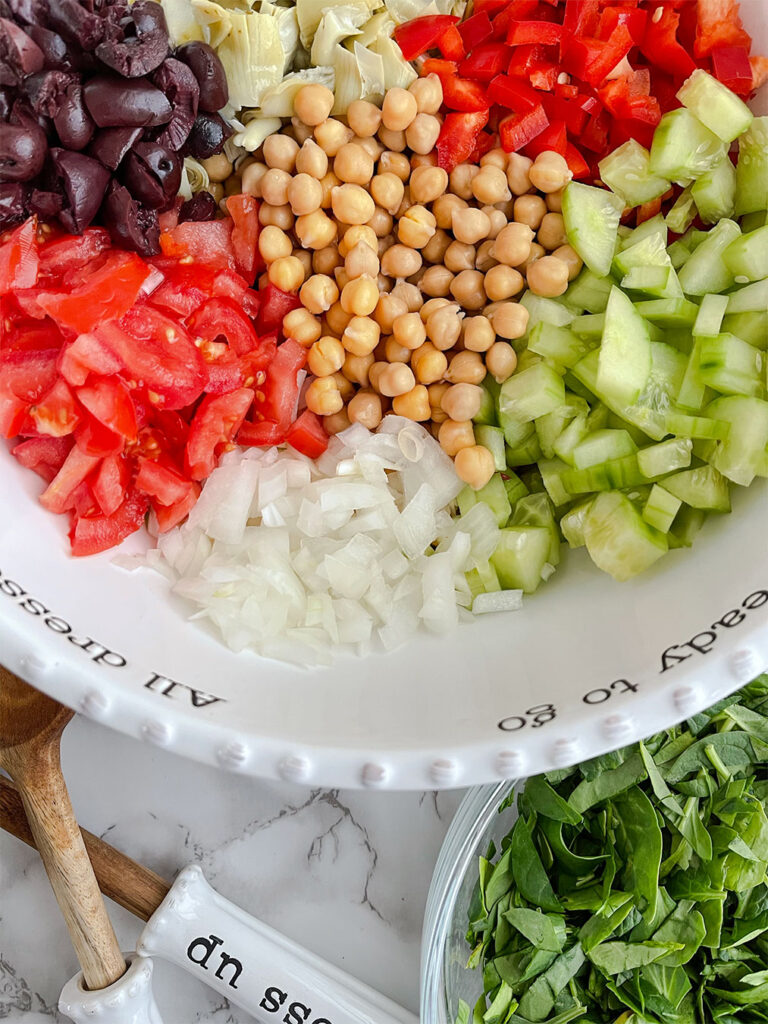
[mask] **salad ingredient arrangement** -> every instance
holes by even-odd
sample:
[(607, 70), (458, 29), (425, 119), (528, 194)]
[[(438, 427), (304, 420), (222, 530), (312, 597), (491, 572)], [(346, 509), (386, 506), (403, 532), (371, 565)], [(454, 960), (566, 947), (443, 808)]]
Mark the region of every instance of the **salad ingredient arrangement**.
[(299, 390), (298, 376), (307, 355), (295, 341), (278, 342), (282, 316), (298, 300), (275, 289), (256, 293), (247, 284), (254, 277), (258, 224), (255, 201), (248, 196), (229, 199), (230, 219), (207, 223), (184, 222), (162, 236), (166, 256), (150, 261), (111, 246), (106, 230), (90, 227), (79, 237), (52, 235), (32, 219), (15, 229), (0, 250), (0, 273), (3, 343), (0, 353), (0, 434), (21, 439), (12, 450), (15, 457), (47, 482), (39, 501), (53, 513), (70, 513), (72, 554), (85, 556), (113, 546), (142, 526), (151, 508), (159, 533), (170, 529), (186, 517), (222, 453), (236, 442), (249, 445), (248, 432), (269, 421), (296, 448), (314, 456), (323, 451), (328, 439), (311, 412), (295, 421)]
[(681, 3), (670, 0), (601, 4), (594, 0), (553, 4), (536, 0), (477, 0), (467, 20), (431, 15), (413, 20), (395, 29), (394, 37), (408, 59), (421, 58), (420, 74), (438, 73), (443, 86), (445, 106), (449, 112), (441, 132), (441, 165), (449, 170), (463, 157), (455, 158), (455, 146), (478, 157), (495, 145), (496, 132), (504, 149), (534, 157), (545, 150), (558, 152), (566, 159), (575, 178), (595, 177), (598, 159), (632, 138), (648, 148), (662, 113), (679, 106), (675, 93), (698, 65), (708, 71), (737, 93), (746, 98), (768, 78), (768, 60), (750, 56), (751, 39), (742, 26), (736, 2), (715, 0)]
[[(171, 577), (174, 591), (195, 609), (195, 619), (208, 619), (234, 651), (249, 647), (266, 656), (305, 665), (330, 663), (335, 651), (366, 653), (375, 645), (391, 651), (424, 627), (440, 635), (451, 631), (473, 603), (469, 580), (486, 567), (499, 532), (490, 509), (480, 504), (460, 519), (451, 518), (451, 505), (460, 486), (449, 459), (422, 426), (392, 415), (375, 435), (358, 424), (331, 439), (327, 452), (314, 462), (289, 449), (228, 453), (203, 487), (203, 494), (184, 525), (160, 537), (157, 549), (140, 561)], [(518, 607), (521, 594), (506, 594), (498, 608)]]
[(768, 778), (768, 682), (765, 676), (686, 722), (619, 751), (527, 780), (516, 796), (518, 817), (498, 852), (492, 848), (480, 862), (480, 879), (471, 909), (467, 940), (472, 949), (469, 966), (482, 968), (485, 993), (474, 1008), (462, 1004), (456, 1024), (551, 1022), (595, 1024), (692, 1024), (702, 1022), (753, 1024), (764, 1021), (768, 989)]
[[(388, 91), (381, 106), (358, 100), (349, 107), (346, 124), (330, 116), (334, 96), (321, 85), (306, 86), (297, 93), (294, 106), (302, 140), (275, 133), (263, 144), (264, 162), (246, 168), (243, 186), (262, 199), (260, 248), (270, 282), (285, 291), (298, 291), (303, 307), (283, 322), (286, 333), (308, 347), (308, 367), (315, 376), (306, 393), (307, 406), (333, 433), (353, 422), (375, 429), (388, 411), (433, 426), (444, 450), (454, 458), (458, 476), (474, 488), (482, 488), (505, 463), (501, 431), (492, 432), (496, 455), (481, 443), (485, 432), (471, 423), (489, 403), (489, 392), (480, 387), (488, 371), (498, 384), (511, 378), (518, 360), (510, 341), (526, 336), (530, 309), (515, 300), (527, 286), (534, 295), (552, 298), (563, 293), (583, 264), (566, 240), (561, 207), (562, 190), (572, 176), (563, 157), (544, 152), (534, 160), (494, 149), (477, 164), (461, 163), (450, 173), (434, 164), (431, 154), (439, 133), (442, 89), (437, 75)], [(311, 274), (294, 250), (302, 247), (311, 253)]]
[(14, 4), (0, 19), (0, 232), (32, 214), (59, 223), (67, 232), (80, 234), (97, 219), (107, 227), (114, 243), (147, 256), (158, 254), (159, 214), (173, 206), (181, 183), (183, 154), (206, 158), (220, 152), (231, 131), (217, 112), (228, 99), (226, 76), (214, 51), (200, 42), (172, 52), (163, 7), (152, 0), (138, 0), (129, 7), (115, 0), (91, 9), (72, 0), (59, 0), (50, 4)]

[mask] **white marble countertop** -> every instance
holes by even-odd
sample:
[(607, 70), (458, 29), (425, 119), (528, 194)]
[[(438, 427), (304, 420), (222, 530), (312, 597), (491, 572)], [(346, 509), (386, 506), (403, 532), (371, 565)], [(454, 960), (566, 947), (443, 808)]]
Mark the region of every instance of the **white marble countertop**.
[[(433, 867), (443, 836), (462, 793), (402, 794), (313, 790), (224, 774), (138, 743), (80, 718), (67, 727), (63, 744), (63, 766), (80, 824), (170, 880), (185, 863), (199, 862), (214, 887), (255, 916), (417, 1013), (422, 915)], [(0, 832), (0, 1021), (16, 1024), (46, 1024), (63, 1020), (55, 1009), (62, 986), (78, 969), (61, 917), (36, 852)], [(166, 1024), (192, 1024), (197, 1021), (245, 1024), (253, 1020), (187, 974), (165, 963), (155, 962), (155, 994)], [(133, 949), (142, 924), (115, 904), (107, 902), (123, 950)]]

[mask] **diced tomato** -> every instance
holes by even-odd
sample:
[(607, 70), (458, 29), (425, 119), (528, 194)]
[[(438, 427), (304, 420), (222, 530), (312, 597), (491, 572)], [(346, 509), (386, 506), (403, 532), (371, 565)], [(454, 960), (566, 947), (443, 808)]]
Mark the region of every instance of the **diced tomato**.
[(125, 448), (125, 438), (109, 429), (86, 413), (84, 417), (75, 429), (74, 434), (77, 447), (86, 455), (102, 458), (123, 452)]
[(562, 25), (544, 21), (512, 21), (506, 41), (511, 45), (558, 45), (562, 41), (564, 32)]
[(483, 82), (490, 82), (493, 78), (507, 70), (509, 59), (509, 48), (500, 43), (485, 43), (473, 50), (458, 66), (458, 71), (461, 76)]
[(753, 87), (753, 74), (748, 51), (745, 47), (733, 46), (715, 46), (712, 51), (712, 57), (713, 71), (716, 78), (733, 91), (742, 96), (749, 96)]
[(153, 266), (163, 274), (164, 280), (152, 293), (148, 300), (152, 305), (165, 311), (185, 317), (192, 313), (213, 294), (214, 284), (218, 270), (195, 263), (181, 263), (176, 259), (166, 259), (158, 256), (153, 262)]
[(26, 417), (27, 409), (27, 403), (17, 397), (0, 383), (0, 436), (7, 438), (12, 438), (18, 435)]
[(86, 409), (93, 418), (113, 432), (128, 440), (134, 440), (137, 435), (137, 422), (135, 408), (128, 387), (120, 377), (116, 375), (109, 377), (98, 377), (91, 384), (77, 388), (76, 393), (78, 400)]
[(712, 54), (715, 47), (726, 46), (743, 47), (750, 51), (752, 40), (750, 35), (745, 31), (740, 17), (738, 0), (697, 0), (697, 21), (694, 48), (695, 56), (700, 58)]
[(538, 135), (548, 127), (549, 122), (543, 107), (540, 105), (531, 111), (527, 111), (522, 114), (513, 114), (503, 120), (499, 127), (499, 131), (502, 148), (507, 152), (516, 152), (528, 144)]
[(246, 420), (241, 426), (236, 439), (238, 444), (247, 447), (269, 447), (281, 444), (287, 439), (288, 428), (281, 426), (273, 421), (265, 420), (254, 422)]
[(488, 111), (490, 103), (486, 92), (478, 82), (456, 76), (445, 77), (442, 83), (443, 89), (443, 100), (445, 105), (449, 110), (463, 112)]
[(754, 56), (750, 58), (750, 66), (752, 70), (752, 90), (756, 91), (762, 87), (768, 80), (768, 57), (758, 56)]
[(40, 248), (40, 275), (42, 279), (57, 278), (67, 271), (84, 266), (107, 251), (111, 245), (109, 234), (103, 227), (89, 227), (79, 236), (66, 236), (55, 238)]
[(493, 27), (489, 15), (485, 10), (475, 14), (458, 24), (457, 28), (462, 38), (466, 50), (470, 51), (491, 38), (493, 34)]
[(91, 483), (91, 489), (93, 496), (104, 515), (109, 516), (116, 512), (124, 501), (130, 481), (131, 472), (128, 460), (122, 455), (110, 455), (103, 459)]
[(60, 513), (66, 511), (74, 491), (96, 468), (100, 461), (99, 457), (85, 454), (77, 446), (73, 446), (69, 451), (61, 467), (55, 477), (40, 497), (41, 504), (51, 512)]
[(553, 121), (525, 146), (525, 155), (534, 159), (541, 153), (547, 151), (554, 151), (565, 157), (567, 145), (567, 130), (564, 121)]
[(208, 477), (216, 466), (218, 456), (225, 447), (231, 444), (241, 425), (253, 401), (254, 393), (252, 389), (242, 388), (224, 396), (206, 396), (198, 408), (191, 424), (185, 452), (185, 470), (193, 480), (202, 480)]
[(321, 420), (315, 413), (305, 410), (291, 426), (288, 431), (286, 437), (287, 443), (303, 454), (311, 458), (318, 458), (327, 448), (329, 439)]
[(77, 387), (84, 384), (91, 373), (107, 376), (118, 373), (122, 367), (120, 360), (97, 338), (92, 334), (82, 333), (60, 351), (58, 358), (58, 370), (70, 385)]
[(414, 19), (396, 27), (393, 33), (393, 38), (400, 48), (406, 60), (411, 61), (437, 46), (438, 41), (447, 28), (456, 24), (459, 18), (449, 15), (428, 15)]
[(238, 269), (232, 242), (232, 223), (226, 219), (202, 222), (185, 222), (180, 224), (170, 232), (160, 234), (160, 245), (163, 255), (187, 259), (215, 269)]
[(450, 113), (445, 117), (436, 146), (438, 154), (438, 165), (450, 173), (460, 163), (466, 161), (474, 149), (478, 136), (489, 120), (489, 110), (464, 113)]
[(307, 350), (292, 339), (288, 339), (278, 347), (275, 355), (266, 372), (266, 380), (259, 390), (260, 395), (254, 405), (254, 420), (258, 422), (262, 419), (275, 422), (286, 431), (291, 422), (298, 398), (299, 388), (297, 380), (298, 371), (304, 367), (307, 359)]
[(260, 227), (258, 217), (258, 203), (251, 195), (242, 194), (227, 198), (227, 210), (233, 222), (231, 240), (235, 262), (235, 269), (245, 278), (247, 283), (252, 283), (260, 260), (258, 241)]
[(444, 58), (452, 61), (459, 62), (465, 58), (466, 52), (462, 37), (455, 25), (451, 25), (448, 29), (445, 30), (438, 40), (437, 47)]
[(208, 394), (224, 394), (243, 386), (250, 387), (263, 382), (265, 370), (274, 358), (277, 346), (277, 334), (269, 334), (260, 339), (258, 348), (238, 358), (228, 350), (224, 355), (206, 363), (207, 379), (204, 390)]
[(105, 321), (119, 318), (131, 308), (138, 296), (142, 285), (149, 275), (149, 267), (134, 253), (116, 251), (109, 256), (101, 267), (95, 271), (79, 286), (67, 291), (44, 292), (37, 297), (38, 304), (57, 322), (79, 333), (90, 331), (97, 325)]
[[(155, 437), (159, 435), (171, 450), (176, 451), (183, 449), (187, 441), (189, 430), (189, 423), (178, 411), (162, 410), (153, 407), (151, 414), (152, 433)], [(140, 433), (139, 450), (141, 443), (141, 435), (149, 433), (146, 429)]]
[(184, 500), (193, 487), (192, 482), (185, 478), (182, 473), (169, 463), (145, 458), (138, 459), (139, 468), (135, 481), (136, 488), (147, 495), (160, 505), (167, 506), (175, 505)]
[(194, 337), (209, 342), (214, 342), (222, 337), (237, 356), (242, 355), (255, 349), (260, 341), (250, 319), (232, 298), (214, 298), (209, 300), (198, 309), (188, 321), (188, 329)]
[(104, 551), (121, 543), (124, 539), (142, 526), (150, 503), (145, 495), (131, 491), (116, 511), (110, 515), (75, 516), (69, 534), (73, 556), (84, 556)]
[(281, 329), (284, 317), (293, 310), (301, 307), (301, 301), (295, 293), (285, 292), (270, 283), (260, 291), (261, 303), (256, 322), (256, 328), (259, 333), (267, 333)]
[(59, 378), (43, 397), (29, 408), (29, 413), (35, 424), (36, 429), (40, 434), (49, 435), (53, 437), (62, 437), (72, 434), (81, 420), (81, 413), (74, 396), (66, 381)]
[(6, 387), (17, 397), (29, 403), (36, 401), (52, 387), (57, 377), (56, 365), (58, 350), (54, 348), (47, 349), (29, 349), (0, 352), (0, 386)]
[(201, 491), (200, 485), (194, 481), (190, 481), (190, 488), (184, 498), (176, 504), (171, 506), (165, 506), (153, 502), (153, 509), (157, 522), (159, 534), (167, 532), (184, 521), (196, 502)]
[(33, 287), (37, 281), (39, 265), (38, 249), (36, 240), (37, 226), (36, 218), (31, 218), (11, 232), (9, 239), (0, 248), (0, 291), (5, 292), (12, 289), (29, 288)]
[(20, 464), (37, 473), (46, 483), (50, 483), (55, 477), (63, 465), (72, 446), (73, 442), (71, 437), (32, 437), (17, 444), (12, 450), (13, 456), (18, 460)]

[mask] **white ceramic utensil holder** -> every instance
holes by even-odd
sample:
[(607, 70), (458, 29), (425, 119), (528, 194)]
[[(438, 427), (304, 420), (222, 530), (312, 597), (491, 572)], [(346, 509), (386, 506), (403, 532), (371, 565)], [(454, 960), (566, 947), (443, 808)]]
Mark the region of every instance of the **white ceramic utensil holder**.
[(65, 985), (59, 1001), (59, 1010), (77, 1024), (92, 1024), (95, 1019), (101, 1024), (164, 1024), (153, 997), (152, 986), (153, 965), (151, 959), (134, 954), (126, 954), (127, 970), (120, 979), (105, 989), (89, 991), (84, 986), (82, 973), (78, 974)]
[(416, 1016), (253, 918), (212, 889), (197, 866), (192, 865), (180, 872), (168, 895), (148, 923), (137, 945), (140, 954), (162, 957), (197, 975), (201, 980), (256, 1017), (263, 1024), (419, 1024)]

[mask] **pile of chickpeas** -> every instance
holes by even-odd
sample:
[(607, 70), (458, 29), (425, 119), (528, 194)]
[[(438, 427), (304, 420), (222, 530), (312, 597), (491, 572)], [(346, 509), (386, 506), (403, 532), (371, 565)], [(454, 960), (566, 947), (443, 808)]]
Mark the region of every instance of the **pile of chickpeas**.
[(223, 186), (228, 195), (236, 188), (261, 199), (259, 248), (266, 265), (265, 281), (300, 296), (302, 306), (284, 317), (284, 333), (308, 348), (308, 367), (313, 377), (306, 391), (306, 406), (322, 418), (329, 433), (337, 433), (356, 421), (374, 430), (389, 411), (425, 424), (454, 461), (458, 476), (475, 489), (484, 486), (495, 472), (492, 453), (476, 443), (472, 421), (483, 403), (482, 383), (487, 373), (502, 383), (516, 371), (517, 357), (512, 342), (526, 335), (529, 311), (517, 300), (526, 288), (539, 296), (559, 297), (582, 268), (581, 259), (567, 243), (561, 211), (562, 190), (572, 177), (564, 158), (545, 151), (534, 160), (494, 148), (476, 164), (462, 163), (449, 174), (437, 165), (435, 146), (441, 127), (442, 86), (436, 75), (428, 75), (408, 87), (389, 89), (380, 107), (362, 100), (351, 103), (345, 118), (330, 117), (335, 97), (323, 85), (306, 85), (296, 94), (292, 123), (266, 139), (260, 150)]

